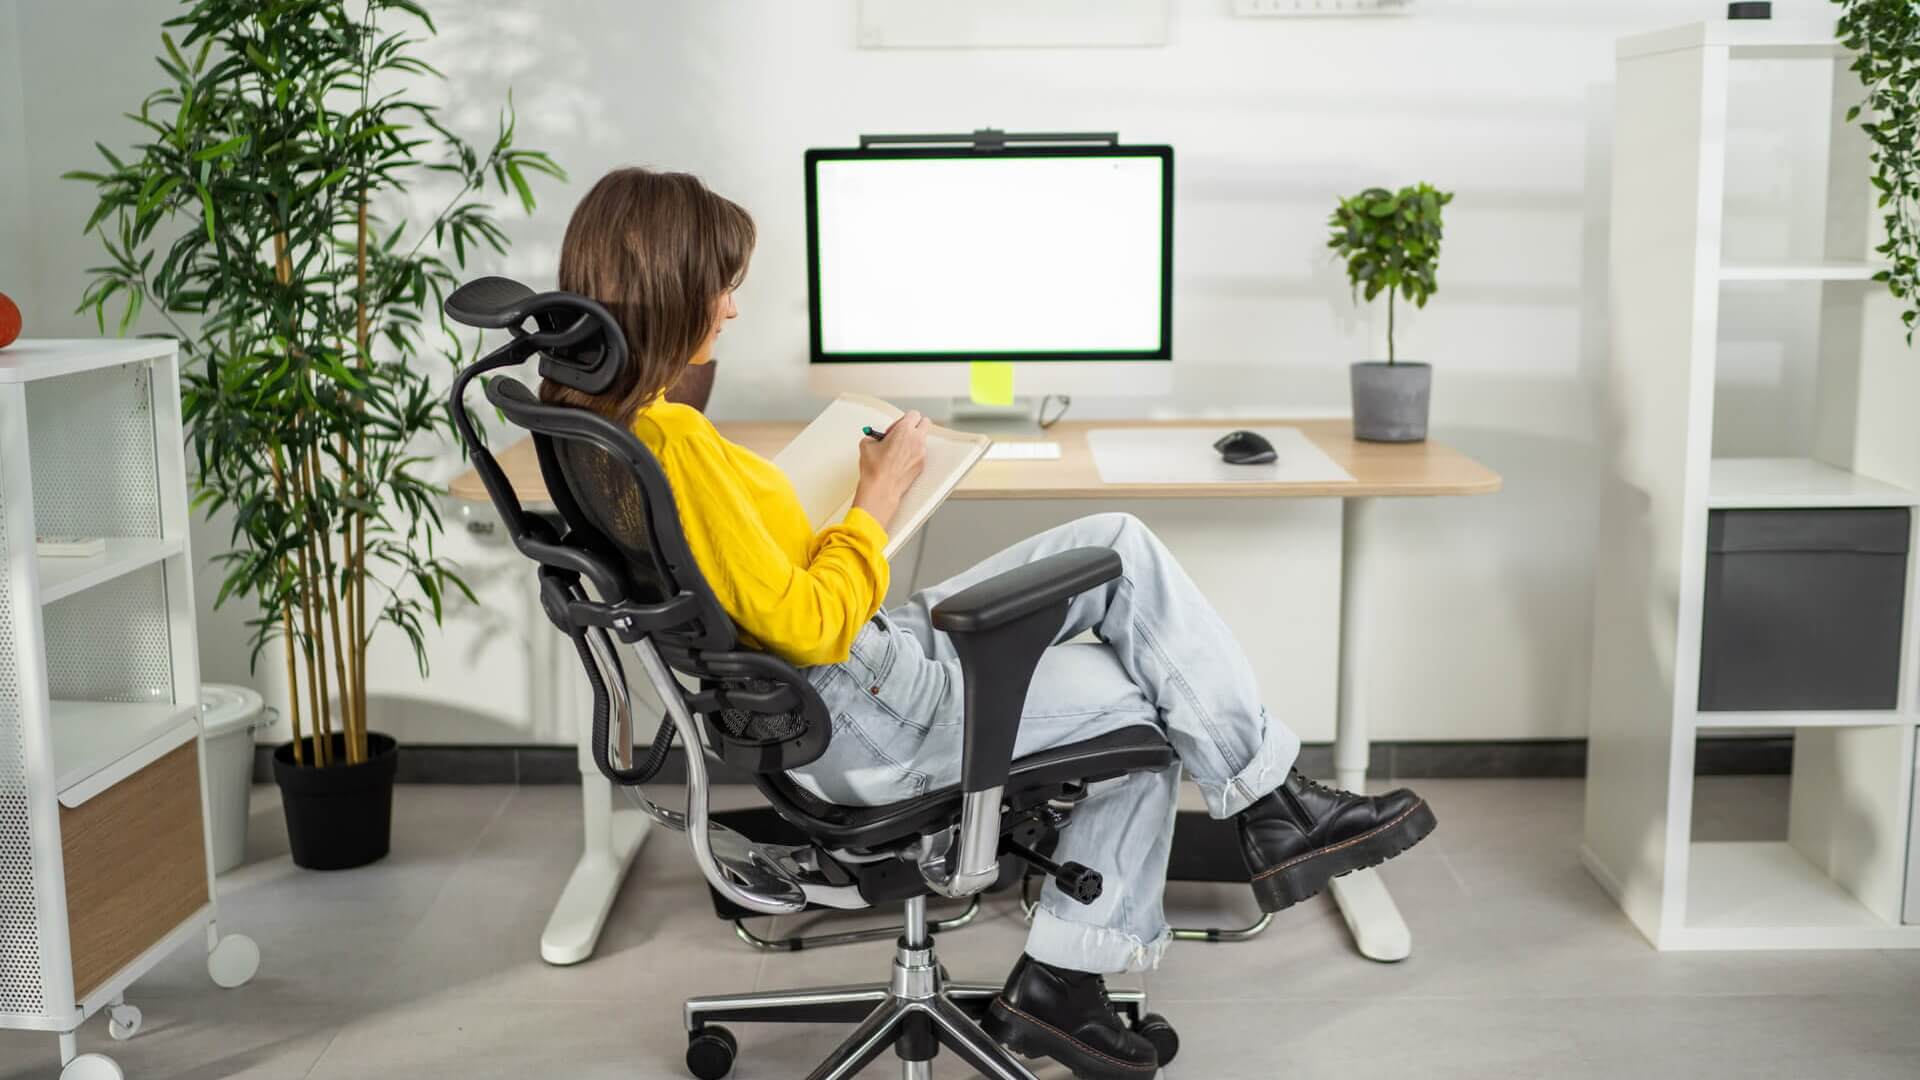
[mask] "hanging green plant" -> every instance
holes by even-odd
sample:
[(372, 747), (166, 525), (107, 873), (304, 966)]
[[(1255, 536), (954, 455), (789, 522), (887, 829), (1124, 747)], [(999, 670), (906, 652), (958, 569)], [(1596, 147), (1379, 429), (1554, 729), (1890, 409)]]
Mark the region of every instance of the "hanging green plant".
[[(423, 472), (422, 442), (449, 433), (446, 409), (418, 359), (438, 353), (458, 362), (462, 346), (439, 316), (442, 299), (478, 247), (504, 253), (506, 241), (480, 191), (489, 183), (531, 212), (530, 174), (564, 175), (544, 153), (516, 147), (510, 106), (490, 144), (476, 148), (452, 132), (410, 90), (438, 73), (418, 55), (434, 23), (415, 0), (196, 0), (167, 22), (158, 63), (166, 81), (131, 114), (145, 139), (123, 158), (98, 143), (106, 168), (67, 174), (96, 188), (99, 204), (85, 228), (103, 243), (109, 263), (94, 269), (80, 307), (126, 332), (144, 309), (161, 313), (182, 345), (183, 412), (194, 452), (197, 507), (232, 511), (231, 549), (214, 557), (224, 569), (218, 599), (254, 598), (253, 656), (277, 642), (287, 670), (296, 763), (349, 765), (367, 760), (367, 652), (381, 623), (403, 633), (425, 670), (424, 620), (439, 621), (448, 592), (468, 592), (453, 566), (435, 553), (440, 489)], [(446, 197), (432, 216), (404, 214), (402, 207), (438, 186)], [(311, 755), (301, 760), (303, 719), (313, 737)]]
[(1920, 196), (1920, 6), (1909, 0), (1834, 0), (1842, 6), (1836, 29), (1840, 43), (1856, 54), (1850, 69), (1859, 76), (1867, 92), (1864, 100), (1848, 109), (1846, 117), (1849, 122), (1868, 116), (1859, 126), (1872, 140), (1873, 183), (1883, 215), (1885, 239), (1875, 250), (1887, 263), (1875, 276), (1904, 305), (1901, 316), (1909, 346), (1920, 319), (1920, 222), (1915, 219)]

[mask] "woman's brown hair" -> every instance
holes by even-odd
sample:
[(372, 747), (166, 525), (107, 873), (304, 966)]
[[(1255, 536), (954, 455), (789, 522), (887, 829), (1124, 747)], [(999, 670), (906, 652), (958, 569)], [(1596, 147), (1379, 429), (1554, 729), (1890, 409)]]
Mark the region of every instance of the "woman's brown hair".
[(593, 396), (546, 379), (539, 388), (542, 401), (589, 409), (625, 426), (643, 406), (673, 386), (712, 330), (721, 298), (742, 281), (755, 240), (755, 224), (743, 208), (711, 191), (694, 175), (631, 167), (615, 170), (598, 181), (576, 207), (565, 234), (560, 255), (559, 288), (592, 298), (609, 309), (625, 333), (630, 359), (607, 392)]

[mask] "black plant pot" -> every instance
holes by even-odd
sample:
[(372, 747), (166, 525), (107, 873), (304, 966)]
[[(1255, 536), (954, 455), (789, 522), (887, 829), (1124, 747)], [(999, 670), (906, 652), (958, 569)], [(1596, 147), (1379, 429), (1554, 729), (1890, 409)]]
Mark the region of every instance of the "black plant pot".
[[(293, 863), (315, 871), (348, 869), (373, 863), (389, 854), (392, 798), (398, 758), (398, 744), (393, 738), (377, 733), (368, 733), (368, 760), (359, 764), (322, 767), (294, 764), (292, 742), (275, 748), (272, 772), (281, 792)], [(334, 760), (345, 761), (345, 736), (334, 734), (331, 743)], [(301, 739), (305, 760), (313, 760), (314, 738)]]

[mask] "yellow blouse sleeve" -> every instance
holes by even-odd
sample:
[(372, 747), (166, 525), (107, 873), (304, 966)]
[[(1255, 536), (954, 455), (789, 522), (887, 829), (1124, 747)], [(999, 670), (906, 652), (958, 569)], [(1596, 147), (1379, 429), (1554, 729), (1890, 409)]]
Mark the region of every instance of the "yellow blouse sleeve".
[(823, 528), (810, 540), (805, 565), (797, 565), (773, 536), (715, 436), (674, 439), (662, 462), (676, 493), (676, 503), (692, 553), (726, 611), (756, 643), (800, 667), (846, 661), (854, 638), (880, 607), (889, 585), (889, 568), (884, 553), (887, 536), (881, 524), (863, 509), (851, 509), (842, 523)]

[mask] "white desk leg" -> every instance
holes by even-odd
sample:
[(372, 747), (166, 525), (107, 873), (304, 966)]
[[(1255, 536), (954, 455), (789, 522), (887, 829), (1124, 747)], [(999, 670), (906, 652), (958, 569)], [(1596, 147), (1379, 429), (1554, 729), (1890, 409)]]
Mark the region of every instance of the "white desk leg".
[(582, 770), (584, 848), (540, 939), (542, 959), (553, 965), (573, 965), (589, 958), (629, 869), (653, 821), (637, 809), (612, 809), (613, 785), (592, 766)]
[[(1345, 790), (1364, 791), (1370, 750), (1362, 648), (1368, 629), (1368, 617), (1375, 606), (1366, 592), (1367, 576), (1362, 569), (1361, 546), (1374, 500), (1370, 498), (1346, 498), (1343, 508), (1338, 714), (1334, 750), (1336, 783)], [(1391, 962), (1405, 959), (1411, 952), (1410, 932), (1376, 870), (1368, 869), (1333, 879), (1330, 888), (1361, 954), (1376, 961)]]
[(541, 958), (552, 965), (571, 965), (589, 959), (628, 871), (653, 821), (637, 809), (613, 809), (613, 786), (592, 762), (591, 704), (571, 641), (556, 633), (543, 633), (536, 638), (536, 671), (544, 670), (551, 683), (535, 690), (538, 707), (555, 710), (548, 715), (578, 718), (578, 765), (581, 776), (584, 842), (582, 855), (573, 870), (543, 932), (541, 940)]

